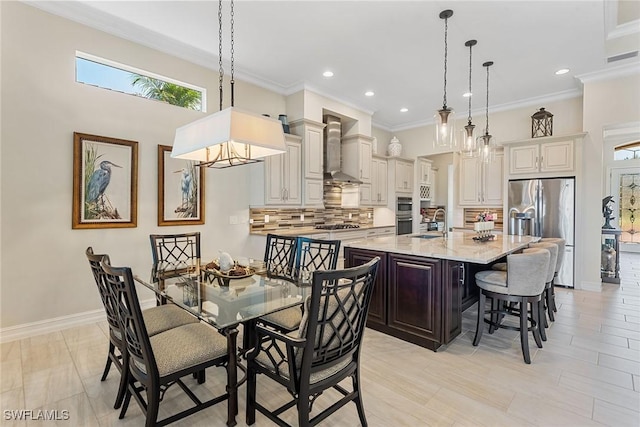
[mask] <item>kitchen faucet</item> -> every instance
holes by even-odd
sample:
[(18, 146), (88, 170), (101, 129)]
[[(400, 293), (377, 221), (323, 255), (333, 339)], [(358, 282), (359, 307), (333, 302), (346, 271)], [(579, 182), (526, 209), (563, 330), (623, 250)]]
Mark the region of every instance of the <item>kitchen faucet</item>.
[(446, 238), (448, 229), (447, 226), (446, 212), (445, 209), (441, 208), (437, 208), (434, 213), (432, 221), (436, 223), (436, 218), (438, 214), (438, 213), (442, 212), (444, 221), (443, 234), (443, 238)]

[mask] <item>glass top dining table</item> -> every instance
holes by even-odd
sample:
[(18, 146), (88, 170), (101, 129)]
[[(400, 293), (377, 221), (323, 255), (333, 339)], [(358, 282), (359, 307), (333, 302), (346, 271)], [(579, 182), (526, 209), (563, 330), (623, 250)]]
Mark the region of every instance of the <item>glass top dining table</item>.
[[(253, 341), (253, 328), (258, 317), (301, 304), (311, 292), (311, 286), (308, 280), (304, 282), (273, 277), (269, 277), (265, 274), (254, 274), (236, 278), (221, 277), (210, 270), (200, 268), (199, 263), (194, 267), (165, 269), (153, 268), (149, 279), (134, 275), (135, 281), (155, 292), (160, 302), (171, 302), (186, 310), (216, 328), (227, 337), (227, 347), (229, 362), (228, 386), (230, 403), (235, 409), (226, 425), (232, 426), (236, 424), (235, 416), (238, 412), (238, 388), (246, 378), (238, 381), (237, 368), (245, 369), (238, 361), (238, 356), (243, 354), (255, 345)], [(238, 352), (237, 339), (239, 324), (244, 324), (242, 349)]]
[(205, 269), (186, 269), (160, 273), (154, 268), (150, 279), (134, 276), (136, 281), (155, 292), (161, 299), (170, 301), (195, 315), (218, 329), (230, 328), (268, 314), (290, 307), (300, 305), (311, 292), (311, 284), (281, 278), (269, 277), (265, 274), (254, 274), (239, 278), (222, 278)]

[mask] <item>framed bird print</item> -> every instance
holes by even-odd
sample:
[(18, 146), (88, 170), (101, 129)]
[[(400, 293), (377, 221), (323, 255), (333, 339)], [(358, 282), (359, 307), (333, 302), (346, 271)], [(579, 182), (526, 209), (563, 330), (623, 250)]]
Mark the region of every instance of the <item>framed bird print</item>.
[(74, 132), (73, 169), (73, 196), (72, 229), (118, 228), (137, 227), (137, 172), (138, 142)]
[(198, 167), (198, 162), (180, 159), (170, 158), (172, 146), (158, 145), (158, 226), (183, 225), (195, 225), (204, 224), (204, 168)]

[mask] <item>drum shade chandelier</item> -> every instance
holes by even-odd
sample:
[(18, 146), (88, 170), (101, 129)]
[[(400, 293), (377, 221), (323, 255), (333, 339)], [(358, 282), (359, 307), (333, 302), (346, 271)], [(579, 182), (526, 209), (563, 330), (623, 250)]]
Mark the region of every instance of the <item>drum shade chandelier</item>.
[(484, 163), (488, 163), (492, 162), (495, 156), (495, 141), (489, 133), (489, 85), (489, 68), (494, 64), (493, 61), (488, 61), (483, 64), (487, 71), (487, 77), (486, 108), (486, 126), (484, 135), (478, 137), (479, 155), (481, 159)]
[(231, 51), (230, 80), (231, 106), (223, 110), (223, 78), (224, 74), (222, 58), (222, 0), (219, 0), (218, 16), (219, 30), (219, 75), (220, 111), (178, 128), (176, 132), (171, 157), (195, 161), (199, 161), (201, 166), (219, 169), (253, 163), (261, 161), (264, 157), (284, 153), (286, 149), (282, 124), (279, 120), (274, 119), (251, 112), (234, 108), (234, 2), (230, 2), (231, 17), (230, 32)]
[(469, 76), (468, 99), (468, 122), (462, 131), (462, 142), (460, 148), (462, 154), (466, 157), (473, 157), (476, 153), (476, 139), (474, 133), (475, 126), (472, 122), (471, 108), (472, 104), (472, 47), (477, 44), (477, 40), (470, 40), (465, 43), (465, 46), (469, 47)]
[(455, 144), (454, 131), (454, 110), (447, 106), (447, 61), (448, 47), (447, 43), (448, 29), (448, 20), (453, 14), (453, 10), (444, 10), (438, 16), (445, 21), (444, 46), (444, 88), (443, 105), (441, 109), (437, 110), (435, 117), (436, 124), (434, 145), (438, 147), (451, 147)]

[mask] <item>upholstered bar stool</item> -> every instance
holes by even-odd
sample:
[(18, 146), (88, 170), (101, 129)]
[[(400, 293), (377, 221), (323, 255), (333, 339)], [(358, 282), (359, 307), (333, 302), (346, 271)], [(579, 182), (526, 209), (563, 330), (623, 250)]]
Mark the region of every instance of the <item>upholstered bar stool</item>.
[[(539, 274), (548, 271), (551, 255), (548, 250), (539, 248), (526, 249), (520, 254), (512, 254), (507, 257), (507, 271), (486, 270), (476, 273), (475, 277), (477, 285), (480, 289), (476, 334), (473, 343), (474, 347), (479, 344), (484, 330), (484, 323), (488, 323), (491, 329), (496, 328), (502, 328), (520, 331), (520, 337), (523, 356), (525, 363), (531, 364), (528, 339), (528, 332), (531, 331), (538, 347), (543, 348), (540, 333), (540, 310), (539, 306), (545, 286), (546, 274)], [(502, 317), (507, 314), (513, 314), (518, 311), (520, 320), (519, 327), (506, 325), (501, 322)], [(491, 310), (486, 310), (486, 298), (492, 299), (492, 306)], [(516, 303), (516, 307), (504, 307), (504, 303)], [(485, 313), (491, 314), (490, 319), (485, 319)]]
[[(553, 243), (558, 245), (558, 255), (555, 270), (554, 280), (556, 278), (563, 264), (566, 242), (563, 238), (542, 238), (540, 242), (543, 243)], [(550, 307), (549, 312), (549, 316), (552, 321), (555, 320), (553, 313), (557, 311), (557, 307), (555, 301), (555, 290), (552, 282), (550, 290), (550, 301), (547, 302), (547, 306)]]
[[(546, 321), (545, 307), (549, 307), (549, 303), (551, 296), (551, 288), (553, 287), (553, 283), (558, 255), (558, 245), (554, 243), (539, 242), (529, 244), (529, 248), (547, 249), (550, 254), (550, 260), (546, 276), (545, 288), (543, 292), (541, 303), (539, 305), (540, 313), (539, 313), (541, 325), (540, 330), (541, 337), (543, 341), (546, 341), (546, 333), (545, 328), (549, 326), (547, 320)], [(554, 320), (552, 316), (553, 312), (549, 308), (549, 316), (551, 321)]]

